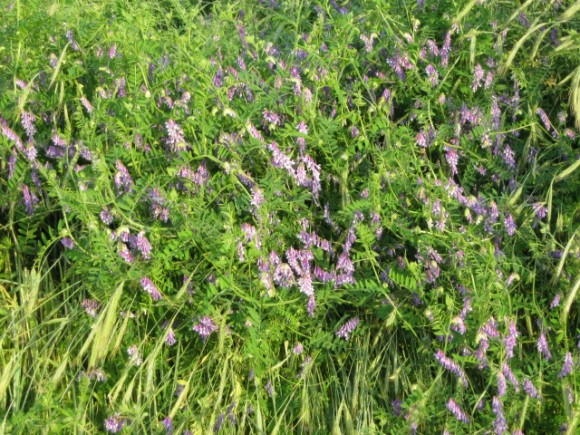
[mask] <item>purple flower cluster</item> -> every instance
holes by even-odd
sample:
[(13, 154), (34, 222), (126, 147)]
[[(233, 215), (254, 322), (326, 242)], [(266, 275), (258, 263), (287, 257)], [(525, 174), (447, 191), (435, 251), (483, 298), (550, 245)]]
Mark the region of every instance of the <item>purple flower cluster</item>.
[(548, 346), (547, 338), (544, 330), (542, 330), (538, 339), (537, 344), (537, 348), (539, 352), (539, 353), (543, 355), (544, 359), (549, 360), (550, 360), (552, 356)]
[(118, 254), (126, 263), (131, 264), (134, 262), (134, 258), (131, 252), (128, 247), (125, 243), (119, 243), (118, 250)]
[(342, 338), (346, 340), (349, 340), (350, 336), (352, 333), (356, 328), (360, 320), (358, 317), (355, 317), (346, 322), (343, 326), (342, 325), (336, 333), (336, 337)]
[(563, 365), (559, 375), (560, 378), (563, 378), (567, 376), (572, 372), (574, 364), (571, 352), (567, 352), (565, 356)]
[(475, 92), (477, 91), (484, 77), (485, 72), (479, 63), (475, 67), (473, 75), (473, 80), (472, 91)]
[(175, 334), (172, 328), (170, 326), (167, 331), (165, 339), (165, 343), (169, 346), (173, 346), (176, 342)]
[(126, 420), (122, 418), (118, 415), (114, 415), (107, 418), (104, 423), (104, 427), (107, 432), (112, 433), (117, 433), (121, 431), (124, 427), (126, 423)]
[(109, 209), (106, 207), (101, 211), (100, 216), (101, 221), (106, 225), (110, 225), (113, 221), (114, 219)]
[(513, 373), (507, 362), (504, 362), (502, 366), (502, 373), (505, 377), (512, 385), (516, 391), (517, 393), (519, 390), (519, 382)]
[(198, 186), (203, 186), (208, 180), (210, 175), (204, 162), (202, 162), (194, 172), (188, 165), (183, 166), (177, 173), (177, 176), (188, 180), (192, 182)]
[(524, 379), (523, 383), (522, 383), (524, 391), (530, 398), (540, 398), (539, 392), (537, 390), (533, 384), (529, 379)]
[(167, 434), (170, 435), (173, 433), (173, 423), (171, 417), (170, 418), (169, 416), (162, 420), (162, 425), (166, 431)]
[(277, 114), (273, 112), (268, 110), (264, 110), (262, 114), (265, 121), (271, 125), (275, 126), (279, 126), (283, 124), (282, 123), (281, 119)]
[(21, 187), (23, 198), (23, 202), (25, 207), (28, 214), (32, 215), (34, 212), (34, 207), (39, 201), (39, 200), (36, 196), (29, 188), (25, 183)]
[(500, 333), (497, 329), (497, 323), (494, 317), (490, 317), (487, 322), (480, 327), (479, 332), (479, 333), (484, 335), (488, 338), (491, 338), (496, 339), (500, 337)]
[(144, 259), (148, 260), (151, 259), (151, 253), (152, 247), (149, 241), (145, 235), (143, 231), (140, 231), (136, 237), (135, 243), (138, 249), (141, 253)]
[(21, 122), (29, 139), (33, 138), (36, 132), (36, 128), (34, 124), (34, 123), (36, 119), (35, 115), (31, 112), (26, 111), (21, 113)]
[[(165, 207), (166, 201), (165, 197), (161, 194), (158, 188), (152, 188), (148, 195), (148, 198), (151, 205), (151, 212), (154, 218), (162, 221), (163, 222), (168, 222), (169, 218), (169, 208)], [(202, 176), (198, 172), (198, 177)]]
[(261, 142), (265, 142), (264, 138), (258, 129), (248, 120), (246, 124), (246, 127), (251, 136)]
[(286, 252), (286, 256), (288, 263), (294, 271), (298, 277), (298, 282), (301, 292), (310, 297), (314, 295), (314, 289), (312, 284), (311, 267), (310, 263), (314, 258), (314, 257), (311, 251), (307, 249), (301, 250), (297, 250), (291, 247)]
[(447, 370), (451, 371), (453, 373), (461, 380), (463, 385), (466, 387), (468, 386), (468, 382), (467, 377), (465, 373), (461, 367), (454, 361), (446, 356), (442, 350), (438, 350), (435, 354), (435, 358), (440, 365)]
[(140, 282), (143, 289), (151, 296), (154, 301), (162, 300), (162, 296), (159, 290), (148, 277), (143, 277)]
[(93, 107), (89, 101), (85, 96), (82, 96), (80, 99), (81, 104), (82, 104), (85, 109), (89, 114), (93, 112)]
[(560, 293), (560, 292), (556, 294), (550, 304), (550, 309), (553, 309), (559, 306), (561, 301), (562, 293)]
[(97, 300), (91, 299), (84, 299), (81, 303), (81, 305), (84, 309), (86, 313), (92, 317), (96, 318), (99, 307), (100, 309), (100, 305)]
[(130, 358), (130, 362), (136, 366), (140, 366), (142, 364), (143, 360), (141, 356), (137, 346), (135, 345), (131, 345), (127, 350), (127, 354), (128, 354)]
[(72, 239), (68, 237), (65, 237), (61, 239), (61, 243), (65, 248), (70, 249), (74, 248), (75, 244), (75, 243)]
[(167, 135), (164, 141), (170, 151), (176, 153), (190, 149), (189, 146), (185, 140), (183, 131), (181, 127), (178, 123), (171, 119), (169, 119), (165, 124)]
[(304, 349), (302, 344), (299, 341), (295, 346), (292, 351), (294, 354), (298, 355), (302, 354)]
[(535, 214), (538, 219), (544, 219), (547, 215), (548, 210), (547, 209), (542, 203), (537, 202), (532, 205), (533, 210)]
[(470, 109), (464, 102), (459, 112), (459, 119), (462, 126), (469, 124), (476, 126), (480, 124), (484, 118), (482, 110), (477, 106)]
[(517, 344), (517, 338), (519, 334), (517, 330), (516, 323), (514, 320), (510, 320), (508, 327), (508, 332), (503, 341), (506, 352), (507, 359), (514, 357), (514, 350)]
[(399, 52), (392, 57), (387, 60), (388, 65), (391, 66), (401, 81), (406, 81), (406, 75), (405, 71), (413, 69), (414, 65), (410, 61), (407, 54), (401, 55)]
[(494, 396), (492, 400), (492, 409), (496, 417), (494, 421), (494, 429), (497, 435), (501, 435), (508, 431), (507, 422), (503, 413), (503, 405), (498, 397)]
[(365, 50), (368, 54), (369, 53), (371, 52), (373, 48), (374, 40), (376, 36), (375, 34), (371, 34), (370, 36), (362, 35), (360, 35), (360, 38), (363, 42), (365, 46)]
[(500, 397), (504, 396), (506, 393), (507, 388), (507, 384), (506, 379), (504, 375), (501, 371), (497, 371), (499, 372), (496, 372), (497, 384), (497, 395)]
[(470, 423), (470, 420), (466, 413), (465, 413), (453, 398), (450, 398), (448, 402), (447, 403), (447, 408), (459, 422)]
[(505, 218), (504, 223), (505, 229), (507, 233), (509, 236), (513, 236), (516, 232), (517, 227), (515, 223), (514, 219), (512, 215), (508, 213)]
[(311, 295), (308, 300), (307, 305), (307, 311), (310, 317), (314, 317), (316, 305), (316, 300), (314, 296), (315, 295)]
[(457, 166), (459, 161), (459, 157), (457, 153), (453, 148), (449, 147), (445, 147), (445, 152), (446, 150), (445, 156), (446, 160), (449, 165), (451, 169), (451, 175), (453, 176), (458, 174), (458, 171)]
[(439, 74), (435, 67), (431, 64), (429, 64), (426, 68), (425, 70), (427, 74), (432, 87), (436, 87), (439, 82)]
[(192, 327), (192, 330), (197, 333), (204, 343), (212, 333), (218, 329), (218, 327), (209, 316), (202, 316), (199, 320), (197, 324)]
[[(107, 379), (107, 374), (100, 369), (96, 368), (90, 370), (85, 373), (86, 377), (91, 380), (95, 380), (98, 382), (105, 382)], [(82, 373), (78, 376), (81, 377)]]
[(120, 160), (117, 160), (116, 165), (117, 171), (114, 177), (115, 184), (117, 189), (117, 194), (120, 195), (123, 193), (130, 192), (134, 184), (133, 180), (130, 175), (127, 169)]

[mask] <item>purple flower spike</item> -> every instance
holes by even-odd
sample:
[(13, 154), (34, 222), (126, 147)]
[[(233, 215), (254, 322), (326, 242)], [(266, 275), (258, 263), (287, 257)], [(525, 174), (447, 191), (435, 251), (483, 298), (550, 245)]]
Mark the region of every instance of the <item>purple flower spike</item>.
[(535, 387), (529, 379), (525, 379), (523, 382), (523, 388), (526, 394), (531, 398), (540, 398), (540, 397), (539, 393)]
[(511, 369), (508, 364), (504, 361), (502, 368), (502, 372), (506, 379), (507, 378), (513, 386), (517, 393), (518, 390), (519, 392), (519, 382), (513, 373)]
[(100, 216), (101, 221), (106, 225), (110, 225), (113, 221), (114, 219), (108, 208), (106, 208), (101, 211)]
[(136, 243), (137, 247), (145, 259), (151, 259), (151, 251), (152, 247), (149, 241), (146, 237), (143, 231), (142, 231), (137, 235), (136, 239)]
[(185, 151), (189, 149), (189, 145), (185, 142), (184, 134), (182, 129), (178, 123), (171, 119), (170, 119), (165, 123), (165, 127), (167, 132), (167, 138), (166, 136), (165, 141), (170, 151), (175, 152)]
[(462, 368), (455, 362), (451, 359), (446, 356), (442, 350), (438, 350), (435, 355), (435, 358), (442, 367), (450, 371), (460, 378), (464, 386), (467, 387), (468, 383), (466, 375)]
[(28, 186), (24, 184), (21, 187), (22, 192), (23, 196), (23, 200), (27, 213), (31, 215), (34, 213), (34, 207), (39, 201), (35, 194), (31, 192)]
[(148, 293), (149, 293), (153, 300), (157, 301), (162, 299), (162, 295), (158, 289), (148, 277), (143, 277), (140, 282), (144, 290)]
[(121, 431), (124, 427), (125, 425), (125, 419), (121, 418), (117, 415), (115, 415), (106, 419), (104, 423), (105, 430), (110, 433), (117, 433)]
[(62, 245), (68, 249), (70, 249), (74, 248), (75, 244), (73, 240), (72, 239), (68, 237), (64, 237), (61, 241)]
[(204, 342), (205, 342), (212, 333), (218, 329), (217, 325), (213, 321), (209, 316), (203, 316), (199, 319), (199, 323), (193, 326), (192, 330), (196, 332)]
[(545, 333), (545, 331), (542, 331), (539, 338), (537, 342), (537, 348), (539, 352), (543, 355), (544, 359), (549, 360), (551, 359), (551, 353), (549, 349), (547, 339)]
[(307, 311), (309, 315), (309, 316), (313, 318), (315, 313), (316, 301), (314, 295), (311, 295), (308, 300), (307, 307)]
[(504, 340), (504, 345), (506, 350), (506, 354), (508, 358), (512, 358), (514, 355), (514, 350), (517, 344), (517, 338), (519, 334), (517, 330), (515, 321), (511, 320), (508, 326), (508, 333)]
[(498, 397), (494, 396), (492, 400), (492, 409), (497, 418), (494, 421), (494, 429), (497, 435), (501, 435), (506, 432), (507, 432), (508, 428), (507, 426), (507, 422), (503, 413), (503, 405)]
[(484, 71), (480, 64), (475, 65), (474, 74), (474, 79), (472, 87), (472, 92), (476, 92), (480, 85), (484, 77)]
[(497, 329), (497, 325), (496, 321), (494, 317), (490, 317), (487, 322), (483, 325), (482, 325), (479, 332), (484, 334), (489, 338), (499, 338), (500, 335)]
[(550, 305), (550, 309), (553, 309), (559, 306), (560, 304), (562, 293), (557, 293), (553, 299)]
[(168, 346), (173, 346), (176, 342), (176, 340), (174, 332), (172, 328), (170, 327), (167, 332), (166, 336), (165, 341)]
[(271, 111), (265, 110), (264, 110), (262, 114), (264, 118), (265, 121), (272, 125), (275, 125), (280, 126), (282, 123), (280, 117), (275, 113)]
[(429, 64), (426, 68), (426, 72), (428, 76), (430, 82), (433, 88), (434, 87), (439, 83), (439, 76), (438, 72), (435, 67), (431, 64)]
[(273, 386), (270, 380), (269, 379), (265, 386), (266, 391), (271, 398), (274, 394)]
[(337, 337), (342, 338), (348, 341), (352, 332), (355, 330), (360, 320), (357, 316), (344, 324), (336, 333)]
[(574, 363), (573, 360), (571, 352), (567, 352), (564, 359), (564, 363), (560, 373), (559, 372), (559, 377), (562, 378), (566, 377), (568, 375), (572, 372)]
[(461, 408), (453, 398), (450, 398), (447, 404), (447, 408), (459, 422), (469, 423), (470, 421), (469, 417), (467, 415)]
[(535, 214), (538, 218), (539, 219), (544, 219), (547, 215), (548, 210), (547, 209), (542, 203), (534, 203), (532, 206), (533, 209)]
[(505, 395), (507, 388), (507, 384), (506, 379), (503, 373), (502, 372), (498, 372), (496, 373), (497, 379), (497, 392), (499, 397), (501, 397)]
[(21, 121), (24, 128), (28, 137), (32, 139), (36, 132), (36, 128), (34, 124), (34, 123), (36, 119), (35, 115), (31, 112), (23, 112), (21, 115)]
[(91, 317), (96, 318), (100, 305), (97, 300), (90, 299), (86, 299), (81, 302), (81, 306), (84, 308), (86, 313), (91, 316)]
[(513, 236), (515, 234), (517, 227), (514, 220), (513, 216), (511, 214), (507, 214), (504, 221), (505, 229), (506, 231), (509, 236)]
[(130, 175), (127, 169), (119, 159), (116, 163), (117, 172), (114, 177), (114, 179), (117, 190), (118, 195), (122, 194), (122, 193), (131, 191), (134, 184), (133, 180)]
[(89, 114), (93, 112), (93, 107), (89, 101), (86, 97), (82, 96), (80, 99), (81, 104), (83, 105), (85, 109)]
[(548, 116), (545, 111), (541, 108), (538, 108), (536, 112), (540, 117), (547, 131), (550, 131), (551, 129), (551, 124)]
[(167, 434), (170, 435), (173, 433), (173, 423), (171, 417), (167, 416), (162, 422), (162, 424), (165, 429)]

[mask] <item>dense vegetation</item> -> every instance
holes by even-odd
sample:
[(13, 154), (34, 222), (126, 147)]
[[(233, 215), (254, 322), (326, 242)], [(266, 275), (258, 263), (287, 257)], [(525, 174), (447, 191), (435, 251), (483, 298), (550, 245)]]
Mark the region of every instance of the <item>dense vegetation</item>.
[(394, 433), (578, 433), (580, 414), (580, 323), (578, 304), (580, 281), (580, 1), (395, 0), (321, 1), (66, 0), (53, 2), (16, 0), (1, 6), (0, 43), (0, 433), (8, 433)]

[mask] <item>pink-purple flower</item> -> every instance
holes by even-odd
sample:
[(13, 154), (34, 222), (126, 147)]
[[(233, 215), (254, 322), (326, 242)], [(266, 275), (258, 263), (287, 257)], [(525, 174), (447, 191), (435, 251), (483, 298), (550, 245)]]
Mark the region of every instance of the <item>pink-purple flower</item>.
[(549, 360), (551, 359), (551, 353), (549, 349), (546, 335), (544, 330), (542, 330), (542, 331), (539, 338), (537, 342), (537, 348), (539, 352), (543, 355), (544, 359)]
[(496, 417), (493, 425), (495, 431), (497, 435), (501, 435), (508, 431), (507, 422), (503, 413), (503, 404), (497, 396), (494, 396), (492, 400), (492, 409)]
[(336, 337), (342, 338), (346, 340), (349, 340), (350, 336), (352, 333), (356, 328), (359, 323), (360, 319), (357, 317), (355, 317), (346, 322), (336, 333)]
[(561, 370), (558, 377), (563, 378), (567, 376), (571, 373), (573, 369), (574, 363), (571, 352), (567, 352), (564, 358), (564, 362)]
[(518, 330), (517, 332), (516, 322), (510, 319), (508, 326), (508, 332), (504, 339), (504, 346), (506, 350), (506, 355), (508, 359), (513, 357), (515, 348), (517, 344), (517, 338), (519, 335)]
[(218, 329), (218, 326), (214, 322), (209, 316), (202, 316), (198, 321), (198, 323), (193, 326), (192, 330), (197, 333), (204, 343), (212, 333)]
[(508, 213), (505, 217), (504, 222), (505, 229), (507, 233), (509, 236), (513, 236), (516, 232), (517, 227), (514, 219), (512, 215)]
[(459, 422), (469, 423), (470, 421), (469, 417), (467, 415), (453, 398), (450, 398), (448, 402), (447, 403), (447, 408)]
[(105, 430), (110, 433), (117, 433), (121, 431), (124, 427), (126, 423), (126, 420), (122, 418), (117, 414), (109, 417), (105, 420), (104, 424)]
[(523, 384), (523, 388), (525, 393), (531, 398), (540, 398), (539, 392), (537, 390), (533, 384), (529, 379), (524, 379)]
[(157, 301), (162, 299), (162, 296), (159, 290), (148, 277), (143, 277), (140, 282), (143, 289), (151, 296), (153, 300)]
[(168, 346), (173, 346), (176, 342), (175, 334), (172, 328), (170, 327), (169, 327), (166, 334), (165, 341)]
[(84, 299), (81, 303), (81, 305), (85, 310), (86, 313), (92, 317), (96, 318), (98, 310), (100, 306), (100, 305), (97, 300), (91, 299)]
[(502, 366), (502, 373), (505, 377), (512, 385), (516, 391), (516, 392), (519, 391), (519, 382), (513, 373), (507, 362), (504, 362)]
[(143, 231), (140, 231), (136, 237), (136, 241), (135, 242), (138, 249), (141, 253), (143, 257), (143, 258), (148, 259), (146, 260), (151, 259), (151, 253), (152, 247), (149, 241), (145, 235)]
[(116, 165), (117, 171), (114, 177), (114, 179), (118, 194), (119, 195), (123, 193), (131, 191), (134, 184), (133, 180), (129, 173), (127, 169), (120, 160), (117, 160)]
[(446, 356), (442, 350), (438, 350), (435, 354), (435, 358), (440, 365), (447, 370), (448, 370), (455, 374), (462, 382), (464, 386), (468, 387), (468, 382), (467, 377), (465, 373), (461, 367), (454, 361)]

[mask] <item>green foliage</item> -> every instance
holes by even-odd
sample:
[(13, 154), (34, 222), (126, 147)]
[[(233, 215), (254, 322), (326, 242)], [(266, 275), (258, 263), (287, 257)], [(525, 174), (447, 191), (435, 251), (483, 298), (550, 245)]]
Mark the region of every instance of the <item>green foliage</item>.
[[(0, 37), (0, 373), (0, 432), (17, 433), (135, 432), (174, 433), (221, 431), (247, 433), (403, 433), (408, 432), (501, 433), (502, 417), (511, 433), (576, 433), (580, 418), (580, 385), (575, 369), (564, 375), (565, 357), (578, 364), (578, 295), (580, 267), (578, 133), (580, 83), (577, 2), (375, 1), (202, 2), (167, 0), (42, 3), (17, 0), (3, 10)], [(520, 383), (501, 385), (507, 366)], [(447, 403), (453, 397), (466, 417)], [(538, 390), (539, 398), (523, 383), (525, 379)]]

